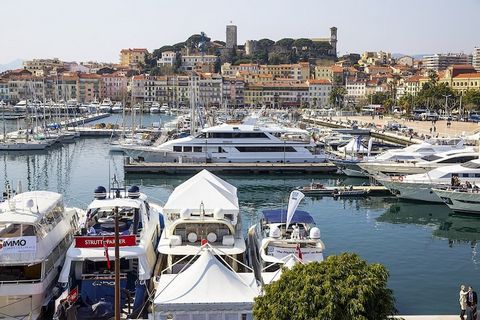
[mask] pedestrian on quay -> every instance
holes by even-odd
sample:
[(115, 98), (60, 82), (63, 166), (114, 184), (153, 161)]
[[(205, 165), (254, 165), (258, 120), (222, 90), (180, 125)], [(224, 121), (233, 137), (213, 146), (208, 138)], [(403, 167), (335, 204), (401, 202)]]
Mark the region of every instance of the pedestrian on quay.
[(430, 131), (430, 135), (432, 132), (432, 127), (430, 127), (430, 130), (429, 128)]
[(462, 284), (460, 288), (459, 297), (460, 309), (461, 307), (460, 318), (463, 320), (465, 320), (466, 311), (467, 307), (467, 297), (468, 293), (465, 289), (465, 285)]
[(436, 132), (436, 126), (434, 126), (433, 129), (434, 132)]
[(476, 320), (477, 318), (477, 302), (478, 302), (477, 298), (477, 294), (470, 285), (468, 288), (467, 297), (467, 307), (468, 305), (467, 312), (467, 320)]

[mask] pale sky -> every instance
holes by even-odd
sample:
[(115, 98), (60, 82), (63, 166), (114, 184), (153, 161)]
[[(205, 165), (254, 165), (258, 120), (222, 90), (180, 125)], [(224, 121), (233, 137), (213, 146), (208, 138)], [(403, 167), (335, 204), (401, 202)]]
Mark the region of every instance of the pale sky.
[(192, 34), (203, 31), (214, 40), (225, 40), (225, 25), (231, 21), (238, 26), (238, 41), (241, 45), (248, 39), (268, 38), (275, 40), (286, 37), (297, 38), (328, 37), (331, 25), (338, 28), (338, 49), (341, 55), (345, 53), (382, 50), (394, 53), (416, 54), (420, 53), (455, 52), (471, 53), (474, 47), (480, 46), (480, 0), (303, 0), (297, 1), (283, 0), (80, 0), (0, 0), (0, 65), (16, 59), (47, 58), (57, 57), (67, 61), (85, 61), (89, 60), (118, 62), (120, 48), (145, 47), (151, 51), (164, 45), (185, 41)]

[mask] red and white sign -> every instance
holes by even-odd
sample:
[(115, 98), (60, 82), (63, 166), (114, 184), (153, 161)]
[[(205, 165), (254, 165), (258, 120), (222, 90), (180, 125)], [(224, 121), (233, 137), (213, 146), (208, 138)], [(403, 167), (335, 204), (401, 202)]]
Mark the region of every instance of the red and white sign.
[[(94, 248), (115, 247), (115, 236), (76, 236), (75, 239), (75, 247), (80, 248)], [(123, 235), (119, 237), (119, 246), (136, 246), (136, 235)]]
[(0, 238), (0, 254), (24, 253), (36, 253), (36, 246), (37, 240), (35, 236), (25, 236), (23, 237)]
[(76, 301), (77, 301), (78, 297), (78, 287), (74, 287), (68, 294), (67, 299), (68, 302), (72, 303)]

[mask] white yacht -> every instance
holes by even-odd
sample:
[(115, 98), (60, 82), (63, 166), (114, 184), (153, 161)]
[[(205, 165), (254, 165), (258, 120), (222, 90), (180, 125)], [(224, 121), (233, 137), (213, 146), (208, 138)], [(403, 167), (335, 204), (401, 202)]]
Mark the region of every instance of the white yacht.
[[(130, 316), (137, 316), (144, 303), (151, 285), (150, 280), (152, 276), (157, 257), (155, 250), (161, 230), (160, 219), (161, 207), (149, 202), (146, 195), (140, 192), (138, 187), (132, 186), (127, 192), (125, 188), (116, 187), (107, 192), (104, 187), (98, 187), (95, 191), (95, 198), (88, 207), (86, 218), (81, 223), (82, 227), (81, 234), (75, 236), (74, 242), (67, 252), (65, 262), (59, 277), (59, 284), (63, 291), (62, 297), (71, 296), (73, 291), (79, 299), (77, 313), (89, 316), (93, 319), (98, 317), (96, 305), (101, 302), (107, 310), (113, 310), (114, 296), (115, 224), (116, 215), (118, 220), (120, 252), (120, 282), (122, 294), (121, 298), (122, 308), (126, 308), (131, 312)], [(62, 312), (66, 304), (60, 304), (57, 314)]]
[(90, 113), (99, 113), (99, 107), (100, 105), (98, 101), (97, 101), (95, 97), (94, 99), (91, 103), (87, 105), (88, 111)]
[(26, 112), (27, 110), (28, 103), (27, 100), (22, 100), (13, 106), (15, 112)]
[(165, 219), (165, 227), (162, 233), (158, 247), (161, 261), (160, 266), (164, 273), (177, 273), (184, 267), (188, 260), (186, 257), (196, 255), (203, 244), (208, 243), (213, 248), (216, 255), (221, 255), (233, 269), (237, 270), (243, 264), (246, 245), (242, 233), (237, 193), (237, 188), (207, 171), (203, 170), (177, 187), (171, 194), (163, 208)]
[(315, 146), (307, 131), (299, 129), (272, 127), (260, 127), (242, 124), (223, 124), (217, 126), (206, 128), (194, 136), (171, 140), (158, 146), (146, 147), (129, 146), (124, 149), (127, 155), (133, 158), (140, 158), (148, 162), (185, 162), (240, 163), (302, 163), (325, 162), (325, 154), (315, 154), (311, 151)]
[(111, 111), (113, 113), (122, 113), (123, 111), (123, 106), (121, 102), (114, 102), (116, 103), (112, 106)]
[[(270, 210), (263, 210), (261, 220), (256, 224), (249, 228), (248, 233), (249, 257), (254, 269), (269, 272), (277, 270), (286, 262), (285, 260), (288, 256), (295, 255), (304, 262), (323, 261), (323, 254), (325, 246), (320, 237), (320, 229), (316, 226), (313, 218), (308, 212), (295, 209), (291, 210), (278, 209)], [(303, 195), (300, 191), (294, 191), (292, 193), (296, 192)], [(290, 212), (294, 215), (289, 219)]]
[(385, 186), (395, 195), (400, 198), (405, 199), (433, 202), (442, 202), (441, 198), (436, 195), (431, 188), (438, 188), (451, 185), (457, 177), (460, 183), (464, 183), (468, 181), (470, 183), (480, 185), (480, 160), (476, 159), (465, 163), (439, 167), (425, 173), (415, 174), (403, 176), (392, 176), (378, 175), (374, 178)]
[(99, 107), (100, 112), (105, 113), (110, 113), (113, 105), (112, 100), (111, 102), (110, 98), (104, 98), (102, 102)]
[(368, 168), (368, 172), (374, 173), (377, 169), (381, 172), (396, 175), (404, 175), (409, 174), (424, 173), (441, 166), (447, 166), (458, 163), (464, 163), (478, 158), (479, 156), (478, 152), (472, 147), (467, 147), (462, 149), (456, 149), (428, 155), (421, 158), (409, 161), (397, 162), (388, 161), (383, 163), (377, 162), (363, 162), (358, 165), (363, 168)]
[(167, 103), (163, 103), (161, 107), (159, 108), (159, 112), (162, 113), (168, 113), (170, 109)]
[(160, 113), (160, 104), (157, 102), (153, 102), (150, 108), (149, 107), (149, 112), (152, 113)]
[(37, 319), (43, 314), (48, 314), (52, 312), (54, 299), (53, 292), (59, 272), (59, 268), (63, 263), (66, 251), (72, 242), (74, 233), (78, 230), (79, 221), (85, 214), (82, 210), (73, 208), (64, 208), (62, 194), (46, 191), (32, 191), (18, 194), (0, 204), (0, 319)]
[(441, 188), (432, 188), (432, 191), (445, 202), (446, 205), (453, 211), (459, 213), (480, 214), (480, 194), (478, 186), (467, 188), (455, 188), (451, 187)]
[(428, 156), (437, 153), (458, 150), (466, 151), (464, 147), (464, 143), (463, 139), (446, 139), (443, 138), (439, 139), (431, 139), (419, 144), (414, 144), (402, 149), (390, 149), (370, 160), (358, 163), (359, 167), (372, 175), (379, 173), (396, 173), (396, 171), (389, 171), (396, 168), (394, 167), (399, 163), (416, 162), (421, 161), (422, 157)]

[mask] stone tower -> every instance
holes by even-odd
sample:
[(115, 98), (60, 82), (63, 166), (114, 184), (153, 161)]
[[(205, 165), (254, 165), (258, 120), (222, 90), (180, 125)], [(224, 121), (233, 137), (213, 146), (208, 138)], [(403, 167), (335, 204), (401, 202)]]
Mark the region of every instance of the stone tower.
[(232, 49), (237, 47), (237, 26), (235, 25), (227, 25), (226, 28), (226, 48)]
[(336, 58), (337, 54), (337, 29), (336, 27), (332, 27), (330, 28), (331, 34), (330, 39), (330, 43), (332, 47), (332, 53)]

